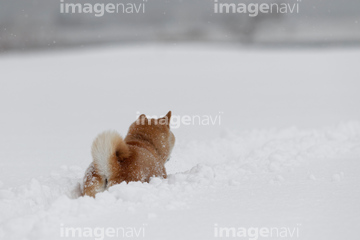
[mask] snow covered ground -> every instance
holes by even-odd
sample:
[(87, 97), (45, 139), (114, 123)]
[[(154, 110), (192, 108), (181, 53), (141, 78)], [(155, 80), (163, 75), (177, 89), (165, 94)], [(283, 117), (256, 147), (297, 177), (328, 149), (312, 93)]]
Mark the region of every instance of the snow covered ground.
[[(0, 103), (0, 239), (75, 239), (82, 235), (82, 239), (208, 239), (216, 238), (233, 239), (357, 239), (360, 225), (360, 82), (360, 50), (248, 50), (229, 47), (169, 46), (139, 46), (17, 55), (4, 55), (0, 57), (1, 74)], [(153, 178), (150, 183), (118, 184), (95, 198), (80, 197), (80, 186), (85, 169), (90, 162), (90, 145), (96, 134), (107, 129), (115, 129), (125, 135), (128, 127), (139, 113), (161, 116), (171, 109), (174, 115), (200, 115), (221, 116), (221, 124), (205, 126), (181, 126), (173, 130), (177, 140), (171, 160), (167, 165), (168, 179)]]

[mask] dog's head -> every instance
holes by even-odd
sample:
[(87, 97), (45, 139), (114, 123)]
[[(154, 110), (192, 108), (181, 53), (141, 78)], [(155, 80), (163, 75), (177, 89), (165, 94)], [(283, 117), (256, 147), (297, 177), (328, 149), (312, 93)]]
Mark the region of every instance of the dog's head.
[(146, 141), (153, 145), (157, 152), (162, 158), (164, 164), (170, 157), (170, 155), (175, 143), (175, 138), (173, 134), (170, 129), (171, 111), (169, 111), (164, 117), (156, 119), (148, 119), (145, 114), (140, 115), (138, 119), (131, 125), (128, 132), (128, 136), (130, 136), (133, 138), (141, 140)]

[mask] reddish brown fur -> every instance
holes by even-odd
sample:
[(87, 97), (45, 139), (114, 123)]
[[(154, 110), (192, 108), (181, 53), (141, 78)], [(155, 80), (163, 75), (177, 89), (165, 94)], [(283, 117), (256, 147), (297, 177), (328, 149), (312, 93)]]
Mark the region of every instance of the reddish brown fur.
[(110, 156), (109, 163), (110, 174), (107, 178), (99, 174), (99, 168), (93, 161), (87, 171), (84, 180), (84, 189), (83, 194), (94, 197), (97, 193), (123, 181), (127, 182), (135, 181), (148, 182), (151, 177), (167, 177), (165, 166), (166, 161), (168, 160), (175, 142), (175, 138), (173, 134), (170, 130), (170, 126), (171, 110), (165, 117), (157, 119), (147, 119), (145, 115), (141, 115), (130, 127), (127, 135), (124, 141), (119, 140), (114, 142), (116, 151)]

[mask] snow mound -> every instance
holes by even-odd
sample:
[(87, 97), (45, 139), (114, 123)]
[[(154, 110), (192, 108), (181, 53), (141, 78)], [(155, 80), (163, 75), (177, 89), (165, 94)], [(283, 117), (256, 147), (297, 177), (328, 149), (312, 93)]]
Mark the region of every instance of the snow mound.
[[(75, 223), (88, 220), (94, 216), (107, 212), (110, 218), (115, 210), (119, 218), (128, 218), (134, 212), (141, 211), (147, 214), (148, 219), (157, 219), (160, 212), (169, 211), (188, 210), (193, 208), (194, 196), (203, 191), (216, 191), (229, 188), (235, 191), (242, 186), (256, 186), (257, 181), (267, 185), (280, 184), (288, 181), (286, 175), (307, 164), (314, 164), (318, 161), (337, 161), (350, 153), (360, 158), (360, 124), (356, 122), (351, 122), (332, 127), (315, 130), (301, 130), (294, 128), (278, 130), (255, 131), (236, 133), (229, 131), (219, 138), (204, 142), (194, 141), (185, 143), (179, 142), (168, 165), (169, 179), (152, 178), (149, 183), (132, 182), (128, 184), (124, 183), (111, 187), (108, 191), (98, 194), (95, 199), (88, 197), (80, 197), (82, 180), (85, 169), (74, 166), (70, 167), (65, 166), (43, 178), (33, 179), (28, 183), (20, 187), (7, 189), (4, 185), (0, 184), (0, 235), (6, 239), (23, 239), (36, 237), (37, 239), (54, 234), (58, 234), (59, 224), (68, 222)], [(339, 183), (345, 178), (343, 173), (334, 173), (325, 181), (335, 184)], [(314, 183), (317, 179), (313, 173), (304, 172), (303, 178)], [(178, 173), (178, 169), (189, 169)]]

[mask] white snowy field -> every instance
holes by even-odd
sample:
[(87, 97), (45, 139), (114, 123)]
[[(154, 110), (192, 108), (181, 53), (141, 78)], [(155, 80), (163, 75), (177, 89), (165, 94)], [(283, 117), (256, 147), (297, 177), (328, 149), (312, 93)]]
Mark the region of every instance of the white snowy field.
[[(360, 49), (334, 50), (249, 50), (230, 47), (168, 46), (138, 46), (56, 52), (0, 55), (0, 239), (179, 239), (271, 239), (358, 239), (360, 223)], [(170, 110), (177, 116), (207, 115), (221, 118), (221, 124), (188, 126), (183, 124), (173, 130), (177, 140), (171, 160), (167, 163), (168, 179), (153, 178), (150, 183), (134, 183), (117, 185), (93, 199), (88, 197), (79, 197), (83, 174), (91, 160), (90, 149), (93, 138), (102, 130), (117, 129), (124, 137), (128, 127), (139, 113), (162, 116)]]

